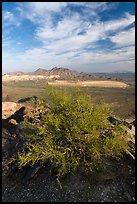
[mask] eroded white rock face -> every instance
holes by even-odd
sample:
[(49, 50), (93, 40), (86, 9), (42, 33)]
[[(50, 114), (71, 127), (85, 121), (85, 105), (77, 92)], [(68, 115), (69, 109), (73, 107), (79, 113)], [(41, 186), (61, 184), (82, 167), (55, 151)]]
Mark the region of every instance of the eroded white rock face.
[(58, 75), (52, 75), (48, 76), (42, 75), (18, 75), (20, 76), (16, 75), (11, 75), (5, 74), (7, 75), (3, 76), (2, 80), (5, 81), (16, 81), (31, 80), (45, 79), (49, 79), (60, 78), (60, 76)]
[(2, 102), (2, 119), (5, 119), (9, 117), (22, 107), (23, 106), (14, 102)]

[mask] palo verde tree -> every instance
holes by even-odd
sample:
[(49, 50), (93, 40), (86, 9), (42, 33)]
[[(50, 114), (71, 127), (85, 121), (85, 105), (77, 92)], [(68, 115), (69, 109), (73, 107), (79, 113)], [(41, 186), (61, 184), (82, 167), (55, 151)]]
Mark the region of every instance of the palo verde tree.
[[(19, 163), (19, 167), (21, 168), (27, 165), (33, 165), (37, 163), (41, 164), (41, 165), (49, 163), (57, 170), (57, 179), (60, 180), (61, 178), (69, 173), (75, 173), (79, 168), (83, 167), (87, 171), (95, 171), (103, 167), (105, 163), (105, 158), (112, 157), (122, 156), (126, 152), (130, 151), (127, 140), (126, 134), (120, 125), (112, 126), (107, 119), (110, 114), (110, 110), (107, 104), (103, 103), (97, 104), (92, 103), (90, 96), (84, 94), (78, 89), (71, 91), (64, 89), (56, 89), (47, 85), (46, 93), (47, 92), (48, 109), (49, 111), (41, 116), (39, 124), (35, 125), (28, 122), (26, 123), (30, 130), (26, 132), (27, 138), (29, 142), (27, 146), (25, 151), (19, 152), (18, 153), (16, 158)], [(43, 107), (47, 108), (47, 103), (43, 99), (42, 104)]]

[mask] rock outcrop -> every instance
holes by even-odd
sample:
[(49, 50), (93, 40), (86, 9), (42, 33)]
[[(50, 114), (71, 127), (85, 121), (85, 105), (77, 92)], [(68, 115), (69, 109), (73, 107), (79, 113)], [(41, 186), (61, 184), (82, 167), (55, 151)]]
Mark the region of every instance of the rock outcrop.
[(16, 120), (16, 119), (19, 120), (20, 120), (21, 116), (25, 115), (29, 115), (33, 110), (33, 107), (27, 104), (25, 104), (25, 99), (24, 99), (23, 103), (7, 102), (2, 102), (2, 119), (12, 119), (12, 118)]
[(2, 102), (2, 119), (5, 119), (11, 116), (12, 115), (23, 106), (14, 102)]
[(130, 134), (135, 136), (135, 118), (123, 119), (120, 118), (113, 115), (112, 115), (108, 117), (109, 122), (110, 122), (114, 125), (123, 124), (124, 125), (123, 130)]
[(127, 137), (128, 142), (130, 146), (131, 148), (132, 146), (132, 153), (127, 150), (127, 152), (134, 160), (135, 158), (135, 120), (134, 118), (126, 119), (121, 119), (115, 116), (112, 116), (112, 115), (108, 117), (109, 122), (114, 126), (115, 125), (122, 124), (123, 131), (127, 133), (128, 134)]

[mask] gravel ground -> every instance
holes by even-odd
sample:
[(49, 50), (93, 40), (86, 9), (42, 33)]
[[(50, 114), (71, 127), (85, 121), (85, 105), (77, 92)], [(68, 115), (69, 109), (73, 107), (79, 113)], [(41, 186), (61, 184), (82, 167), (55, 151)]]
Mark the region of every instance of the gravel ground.
[(110, 172), (103, 173), (99, 173), (86, 175), (79, 171), (76, 175), (70, 175), (63, 179), (60, 187), (56, 181), (55, 176), (48, 173), (47, 169), (40, 169), (36, 175), (30, 180), (26, 181), (22, 178), (25, 172), (18, 171), (9, 176), (3, 174), (2, 179), (2, 202), (135, 202), (135, 187), (134, 166), (133, 161), (125, 161), (126, 168), (121, 166), (119, 175), (115, 176), (116, 172), (111, 170)]

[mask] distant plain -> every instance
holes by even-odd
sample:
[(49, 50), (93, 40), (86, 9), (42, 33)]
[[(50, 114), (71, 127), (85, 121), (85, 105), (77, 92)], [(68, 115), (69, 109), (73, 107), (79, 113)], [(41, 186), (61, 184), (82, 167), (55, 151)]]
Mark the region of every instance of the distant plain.
[[(135, 113), (135, 78), (133, 77), (124, 77), (120, 74), (120, 81), (123, 82), (127, 83), (129, 86), (125, 88), (121, 88), (115, 87), (117, 88), (105, 87), (81, 87), (79, 88), (81, 92), (86, 93), (90, 95), (93, 101), (93, 102), (98, 103), (101, 101), (103, 101), (109, 104), (113, 114), (119, 117), (125, 118), (134, 117)], [(17, 102), (22, 98), (33, 96), (43, 97), (46, 101), (46, 90), (45, 88), (48, 82), (47, 80), (41, 79), (42, 80), (28, 81), (15, 81), (5, 82), (5, 80), (2, 84), (2, 101), (10, 101)], [(73, 89), (76, 87), (66, 87), (66, 89)], [(54, 87), (57, 88), (61, 88), (61, 86), (57, 86), (59, 87)]]

